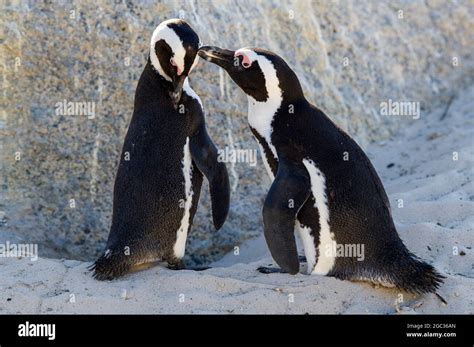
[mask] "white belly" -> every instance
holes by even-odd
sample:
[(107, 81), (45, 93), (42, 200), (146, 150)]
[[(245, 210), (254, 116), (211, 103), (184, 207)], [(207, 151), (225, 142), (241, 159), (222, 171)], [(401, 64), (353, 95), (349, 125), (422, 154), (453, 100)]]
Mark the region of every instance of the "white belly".
[(183, 217), (182, 218), (180, 227), (177, 231), (177, 235), (175, 244), (173, 250), (175, 256), (179, 259), (183, 258), (185, 251), (185, 246), (188, 232), (190, 224), (190, 213), (192, 205), (192, 198), (193, 194), (191, 177), (192, 179), (192, 160), (189, 147), (189, 137), (187, 137), (185, 145), (183, 151), (184, 152), (182, 164), (183, 164), (183, 173), (185, 184), (185, 197), (183, 202), (180, 202), (180, 207), (182, 206), (184, 209)]
[(312, 160), (304, 159), (303, 162), (310, 176), (312, 193), (315, 199), (315, 203), (314, 207), (318, 209), (320, 230), (318, 248), (318, 260), (312, 272), (314, 274), (326, 275), (334, 266), (336, 258), (336, 242), (334, 238), (334, 234), (330, 231), (329, 220), (330, 217), (326, 192), (325, 176), (318, 168)]
[(301, 224), (298, 219), (295, 223), (295, 227), (302, 242), (307, 262), (307, 274), (311, 274), (315, 266), (316, 258), (316, 250), (314, 241), (314, 237), (311, 234), (311, 228), (302, 224)]

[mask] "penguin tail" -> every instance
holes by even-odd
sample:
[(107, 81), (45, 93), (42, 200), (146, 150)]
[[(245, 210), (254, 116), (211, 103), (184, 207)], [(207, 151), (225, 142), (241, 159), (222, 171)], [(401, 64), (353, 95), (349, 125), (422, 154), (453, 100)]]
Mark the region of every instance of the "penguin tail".
[(442, 275), (431, 265), (423, 261), (403, 247), (403, 251), (398, 254), (397, 260), (391, 263), (391, 266), (388, 266), (390, 273), (385, 275), (386, 281), (401, 290), (416, 294), (435, 293), (446, 277)]
[(88, 267), (89, 271), (93, 272), (92, 276), (96, 279), (102, 281), (108, 280), (112, 280), (122, 276), (129, 272), (134, 264), (132, 257), (126, 255), (122, 252), (118, 251), (107, 250), (104, 254), (99, 257), (92, 265)]
[(423, 261), (412, 254), (409, 254), (409, 259), (406, 263), (406, 265), (400, 275), (396, 277), (395, 285), (400, 289), (419, 294), (430, 293), (435, 293), (446, 277), (442, 275), (431, 265)]

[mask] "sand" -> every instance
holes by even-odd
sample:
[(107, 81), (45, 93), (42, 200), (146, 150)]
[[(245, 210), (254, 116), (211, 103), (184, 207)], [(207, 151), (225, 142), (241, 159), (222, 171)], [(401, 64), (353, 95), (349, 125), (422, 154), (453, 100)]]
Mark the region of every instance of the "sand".
[[(409, 249), (426, 261), (432, 264), (448, 278), (439, 291), (449, 304), (444, 304), (433, 294), (417, 296), (365, 283), (355, 283), (319, 276), (276, 274), (266, 275), (256, 272), (258, 266), (273, 264), (262, 237), (250, 240), (240, 246), (238, 255), (232, 253), (213, 264), (214, 268), (204, 271), (172, 271), (160, 265), (128, 275), (119, 280), (107, 282), (93, 280), (87, 270), (89, 263), (72, 260), (13, 258), (0, 258), (0, 313), (144, 313), (256, 314), (260, 313), (319, 314), (336, 314), (367, 313), (375, 314), (474, 313), (473, 228), (474, 224), (473, 143), (473, 132), (474, 88), (470, 88), (455, 97), (447, 113), (441, 121), (445, 108), (421, 116), (420, 120), (402, 119), (407, 125), (391, 140), (370, 145), (367, 151), (381, 177), (391, 201), (394, 218), (400, 235)], [(403, 208), (398, 207), (398, 199), (403, 199)], [(457, 152), (458, 160), (453, 160), (453, 152)]]

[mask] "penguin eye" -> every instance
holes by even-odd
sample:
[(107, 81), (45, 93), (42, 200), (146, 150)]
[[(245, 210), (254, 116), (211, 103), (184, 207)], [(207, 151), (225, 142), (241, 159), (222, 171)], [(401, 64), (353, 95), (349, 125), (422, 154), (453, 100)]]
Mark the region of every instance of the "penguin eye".
[(241, 56), (242, 58), (242, 63), (241, 63), (243, 67), (247, 69), (247, 68), (251, 67), (252, 63), (248, 56), (245, 54), (241, 52), (237, 51), (235, 55), (235, 57), (237, 57)]

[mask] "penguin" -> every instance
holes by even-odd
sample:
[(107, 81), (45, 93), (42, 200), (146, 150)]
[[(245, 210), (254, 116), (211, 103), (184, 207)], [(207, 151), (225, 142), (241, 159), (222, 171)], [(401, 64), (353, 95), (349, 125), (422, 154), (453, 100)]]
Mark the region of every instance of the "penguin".
[[(280, 272), (295, 274), (299, 272), (299, 260), (295, 239), (295, 230), (301, 238), (307, 263), (307, 273), (335, 277), (342, 280), (366, 281), (415, 293), (435, 292), (445, 277), (440, 274), (430, 265), (422, 261), (407, 249), (400, 238), (393, 222), (389, 200), (379, 177), (367, 156), (354, 140), (334, 123), (325, 113), (310, 103), (305, 97), (300, 83), (295, 73), (281, 57), (269, 51), (258, 48), (242, 48), (236, 51), (209, 46), (201, 47), (198, 54), (206, 60), (223, 68), (248, 97), (248, 120), (250, 128), (260, 147), (264, 163), (272, 182), (263, 206), (264, 235), (272, 257), (281, 268)], [(362, 256), (355, 257), (347, 251), (359, 247), (364, 250)], [(258, 269), (264, 273), (269, 273), (273, 270), (265, 267)]]
[(171, 269), (185, 269), (183, 259), (186, 241), (198, 205), (203, 175), (208, 179), (211, 199), (213, 222), (216, 229), (220, 229), (228, 215), (230, 191), (228, 175), (225, 164), (218, 161), (217, 150), (206, 130), (202, 101), (189, 85), (188, 76), (198, 62), (199, 37), (186, 21), (179, 19), (163, 21), (154, 31), (150, 43), (150, 53), (136, 89), (133, 113), (125, 139), (114, 185), (112, 222), (105, 251), (90, 268), (97, 280), (112, 280), (127, 273), (139, 265), (159, 261), (166, 262)]

